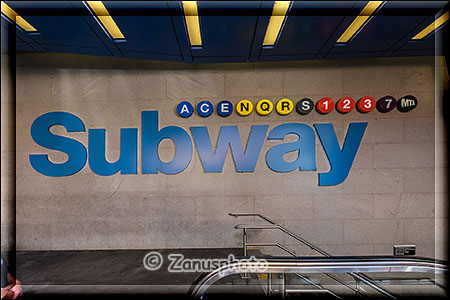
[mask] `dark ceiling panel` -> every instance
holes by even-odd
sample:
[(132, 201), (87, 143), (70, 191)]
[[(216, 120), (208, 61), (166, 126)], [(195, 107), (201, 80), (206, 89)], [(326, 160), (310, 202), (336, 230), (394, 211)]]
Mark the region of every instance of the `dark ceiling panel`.
[(345, 17), (340, 15), (302, 15), (304, 10), (318, 12), (322, 8), (324, 12), (333, 10), (344, 11), (350, 10), (354, 5), (356, 1), (345, 1), (341, 2), (335, 1), (295, 1), (292, 6), (276, 45), (275, 47), (268, 49), (264, 48), (261, 52), (261, 56), (270, 56), (274, 57), (288, 55), (305, 55), (314, 57), (324, 45), (335, 30)]
[[(94, 55), (111, 55), (106, 49), (104, 45), (91, 30), (81, 16), (65, 15), (59, 15), (53, 12), (55, 10), (59, 12), (68, 11), (73, 9), (72, 5), (67, 1), (43, 2), (13, 2), (9, 1), (8, 3), (17, 13), (23, 17), (38, 30), (39, 35), (28, 35), (27, 37), (48, 51), (55, 52), (64, 52), (86, 54), (91, 50)], [(42, 15), (27, 15), (23, 13), (30, 9), (30, 6), (41, 10)]]
[(330, 36), (326, 42), (315, 56), (315, 59), (326, 59), (327, 54), (335, 47), (335, 42), (346, 29), (353, 21), (355, 18), (367, 4), (369, 1), (356, 1), (352, 7), (349, 11), (341, 10), (339, 12), (343, 12), (343, 16), (345, 16), (341, 23), (337, 26), (333, 33)]
[(182, 62), (183, 60), (181, 56), (177, 55), (169, 55), (153, 53), (134, 51), (122, 51), (123, 55), (128, 58), (145, 59), (150, 60), (163, 61), (178, 62)]
[(261, 6), (259, 11), (260, 15), (258, 16), (257, 23), (254, 36), (253, 38), (252, 45), (250, 52), (250, 56), (248, 61), (253, 62), (258, 61), (261, 52), (262, 46), (266, 31), (268, 25), (270, 20), (272, 9), (273, 9), (274, 1), (262, 1)]
[(438, 10), (448, 3), (448, 1), (425, 1), (388, 1), (381, 11), (377, 13), (377, 15), (390, 16), (410, 16), (414, 15), (419, 16), (431, 16), (435, 14)]
[[(434, 55), (438, 56), (443, 55), (443, 43), (448, 37), (448, 26), (443, 26), (434, 33), (422, 40), (418, 41), (413, 41), (409, 39), (408, 41), (404, 42), (402, 46), (398, 49), (392, 52), (389, 56), (411, 56), (428, 55), (432, 56)], [(428, 25), (434, 21), (434, 17), (430, 17), (425, 23), (424, 26)], [(423, 30), (423, 25), (419, 28)], [(414, 36), (415, 34), (418, 32), (414, 32)]]
[(246, 62), (248, 58), (249, 57), (242, 57), (222, 56), (215, 56), (211, 57), (203, 56), (196, 56), (198, 57), (193, 57), (193, 62), (196, 63), (239, 63)]
[(439, 13), (434, 16), (427, 17), (422, 23), (420, 23), (409, 33), (399, 40), (391, 50), (386, 56), (413, 55), (426, 55), (423, 53), (430, 53), (427, 55), (441, 55), (442, 45), (441, 41), (445, 40), (444, 38), (448, 32), (448, 26), (443, 26), (427, 37), (421, 40), (412, 40), (412, 36), (413, 37), (425, 28), (434, 22), (435, 18), (439, 17), (449, 9), (442, 9)]
[(81, 16), (83, 20), (98, 39), (109, 51), (114, 56), (119, 57), (123, 57), (123, 55), (116, 46), (112, 39), (107, 35), (99, 25), (95, 19), (85, 6), (81, 1), (70, 1), (70, 3), (73, 7), (76, 12)]
[[(69, 45), (79, 45), (80, 43), (86, 46), (92, 46), (92, 44), (96, 42), (95, 39), (91, 39), (89, 35), (84, 32), (86, 29), (80, 23), (80, 17), (55, 16), (49, 15), (35, 16), (37, 15), (28, 15), (24, 14), (24, 5), (22, 1), (16, 2), (9, 0), (7, 4), (39, 31), (39, 35), (34, 35), (30, 37), (41, 43), (48, 43), (53, 44), (55, 43)], [(66, 1), (62, 2), (56, 2), (54, 5), (55, 8), (62, 7), (70, 9), (71, 7), (70, 3)], [(42, 4), (37, 2), (35, 3), (29, 3), (28, 6), (38, 7)], [(45, 6), (48, 7), (48, 2), (44, 2)]]
[(330, 53), (326, 55), (326, 59), (343, 59), (362, 58), (368, 58), (379, 57), (385, 52), (383, 51), (369, 51), (371, 52), (366, 51), (362, 51), (360, 52), (348, 52), (334, 53)]
[[(200, 1), (198, 5), (199, 9), (201, 32), (203, 45), (202, 49), (192, 49), (192, 53), (195, 62), (195, 57), (240, 57), (242, 61), (246, 61), (249, 57), (258, 17), (254, 15), (240, 15), (239, 11), (253, 11), (258, 10), (261, 4), (260, 1), (244, 1), (240, 2), (228, 1)], [(227, 15), (221, 15), (217, 12), (223, 11), (227, 11)], [(201, 12), (207, 11), (204, 16)], [(236, 10), (236, 15), (232, 12)]]
[(191, 63), (192, 61), (192, 55), (190, 46), (187, 35), (184, 21), (183, 12), (180, 1), (168, 1), (167, 4), (169, 11), (170, 17), (174, 28), (175, 34), (176, 39), (177, 39), (181, 55), (184, 62)]
[[(105, 33), (81, 1), (5, 1), (15, 10), (39, 30), (39, 35), (29, 35), (2, 19), (2, 30), (6, 30), (16, 35), (17, 49), (24, 51), (46, 51), (169, 61), (203, 63), (226, 62), (271, 61), (353, 58), (392, 56), (415, 56), (440, 55), (439, 48), (435, 50), (435, 41), (443, 41), (448, 25), (422, 41), (412, 42), (411, 38), (434, 20), (434, 16), (449, 1), (388, 1), (384, 6), (350, 43), (344, 46), (336, 46), (335, 42), (369, 1), (294, 1), (277, 44), (271, 49), (262, 49), (262, 43), (272, 11), (274, 1), (199, 1), (200, 22), (203, 45), (202, 49), (191, 49), (185, 25), (181, 1), (104, 1), (105, 5), (126, 38), (127, 42), (115, 43)], [(8, 46), (2, 33), (2, 48)]]
[(26, 51), (31, 52), (36, 51), (33, 48), (26, 43), (22, 42), (16, 42), (16, 50), (22, 51)]
[(21, 30), (16, 27), (15, 24), (9, 21), (5, 18), (1, 18), (2, 34), (1, 32), (2, 44), (2, 49), (9, 49), (9, 43), (8, 39), (11, 37), (15, 40), (16, 50), (24, 51), (39, 52), (46, 51), (37, 44), (26, 34)]
[(80, 54), (88, 55), (101, 56), (112, 56), (111, 52), (104, 48), (97, 48), (85, 47), (75, 46), (53, 45), (47, 45), (48, 51), (53, 52), (63, 53)]
[[(166, 2), (162, 1), (148, 2), (150, 1), (132, 1), (128, 2), (106, 1), (104, 3), (109, 12), (126, 38), (126, 42), (122, 42), (116, 43), (117, 47), (124, 51), (148, 52), (157, 54), (173, 56), (181, 56), (180, 51)], [(141, 13), (147, 12), (147, 15), (134, 15), (133, 11), (138, 11)], [(129, 12), (130, 16), (124, 15), (123, 11)]]
[[(395, 1), (388, 1), (380, 10), (378, 14), (374, 16), (358, 34), (355, 38), (345, 45), (333, 47), (326, 58), (335, 58), (342, 54), (349, 53), (373, 53), (372, 57), (376, 57), (391, 49), (398, 41), (406, 36), (420, 24), (426, 20), (430, 16), (424, 15), (408, 15), (408, 9), (415, 11), (421, 7), (428, 12), (432, 9), (436, 14), (445, 3), (433, 1), (423, 1), (415, 3)], [(392, 12), (401, 12), (403, 8), (403, 14), (395, 16)], [(387, 10), (387, 14), (382, 12)], [(342, 34), (343, 31), (338, 33)]]
[(297, 54), (293, 55), (280, 55), (276, 56), (268, 55), (263, 55), (259, 57), (259, 61), (282, 61), (301, 60), (313, 60), (314, 58), (314, 54), (304, 54), (302, 55)]
[[(8, 32), (7, 34), (2, 32), (2, 39), (11, 33), (11, 34), (15, 34), (15, 36), (16, 42), (21, 43), (32, 43), (36, 42), (31, 38), (33, 36), (27, 34), (23, 31), (15, 26), (16, 25), (11, 22), (7, 21), (6, 18), (1, 18), (1, 21), (3, 29), (1, 30), (7, 30)], [(41, 51), (45, 50), (40, 47), (37, 47), (39, 48), (33, 50), (36, 50)]]

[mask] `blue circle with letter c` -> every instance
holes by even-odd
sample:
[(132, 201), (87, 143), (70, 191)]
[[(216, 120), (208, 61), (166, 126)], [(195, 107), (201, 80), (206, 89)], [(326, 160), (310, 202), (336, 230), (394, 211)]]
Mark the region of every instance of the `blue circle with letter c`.
[(207, 117), (211, 115), (213, 111), (213, 105), (208, 101), (201, 101), (197, 106), (197, 110), (198, 114), (202, 117)]
[(182, 101), (184, 102), (179, 103), (177, 107), (177, 111), (180, 116), (184, 118), (187, 118), (191, 116), (194, 110), (192, 104), (186, 101)]
[(232, 114), (233, 110), (233, 104), (230, 102), (226, 100), (219, 102), (217, 106), (217, 113), (222, 117), (226, 117)]

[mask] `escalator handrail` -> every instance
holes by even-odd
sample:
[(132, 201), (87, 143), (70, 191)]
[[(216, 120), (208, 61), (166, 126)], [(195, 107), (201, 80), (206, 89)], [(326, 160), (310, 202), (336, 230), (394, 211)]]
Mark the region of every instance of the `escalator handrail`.
[(371, 272), (410, 272), (427, 273), (444, 274), (448, 272), (448, 266), (447, 262), (424, 258), (384, 257), (349, 257), (342, 256), (338, 257), (303, 257), (299, 258), (283, 257), (262, 257), (266, 262), (266, 269), (261, 273), (261, 261), (252, 261), (247, 258), (242, 258), (229, 262), (225, 263), (212, 271), (201, 274), (193, 283), (189, 291), (190, 298), (198, 299), (203, 295), (209, 287), (219, 280), (231, 275), (237, 274), (241, 274), (243, 269), (247, 273), (257, 274), (262, 273), (299, 273), (303, 274), (320, 273), (326, 273)]

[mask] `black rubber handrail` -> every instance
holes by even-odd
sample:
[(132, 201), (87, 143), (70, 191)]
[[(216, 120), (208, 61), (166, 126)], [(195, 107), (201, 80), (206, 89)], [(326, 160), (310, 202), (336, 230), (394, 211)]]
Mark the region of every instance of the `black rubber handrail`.
[[(258, 269), (261, 265), (261, 261), (256, 260), (252, 261), (247, 258), (241, 258), (223, 264), (219, 267), (209, 272), (201, 274), (193, 283), (189, 291), (189, 296), (195, 299), (200, 298), (209, 287), (219, 280), (228, 276), (242, 273), (242, 269), (247, 273), (257, 274), (264, 273), (299, 273), (303, 274), (320, 273), (326, 273), (371, 272), (380, 272), (384, 273), (395, 272), (401, 272), (405, 273), (414, 272), (423, 273), (448, 274), (448, 263), (427, 258), (408, 258), (387, 256), (381, 257), (370, 257), (340, 256), (338, 257), (298, 257), (294, 258), (290, 257), (260, 257), (265, 260), (267, 268), (262, 272)], [(372, 287), (369, 281), (368, 285)]]

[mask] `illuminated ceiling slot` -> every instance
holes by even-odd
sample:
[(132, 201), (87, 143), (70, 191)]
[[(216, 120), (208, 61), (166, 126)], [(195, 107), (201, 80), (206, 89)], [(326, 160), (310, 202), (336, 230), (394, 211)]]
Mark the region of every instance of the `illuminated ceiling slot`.
[(285, 22), (286, 15), (291, 5), (291, 1), (275, 1), (273, 9), (271, 18), (270, 18), (269, 22), (263, 42), (263, 47), (269, 47), (274, 46), (278, 39), (282, 28)]
[(37, 29), (36, 29), (22, 17), (20, 16), (3, 1), (1, 1), (1, 10), (2, 16), (6, 18), (8, 20), (14, 23), (23, 30), (28, 33), (37, 33)]
[(199, 21), (197, 1), (182, 1), (183, 11), (184, 9), (185, 21), (191, 47), (202, 47), (202, 41)]
[(108, 36), (109, 36), (115, 41), (126, 41), (124, 36), (104, 5), (101, 1), (85, 1), (83, 2), (90, 11), (99, 24)]
[(339, 44), (344, 44), (350, 42), (362, 29), (370, 20), (375, 12), (386, 2), (384, 1), (369, 1), (369, 3), (365, 6), (361, 12), (350, 25), (346, 30), (335, 43)]
[(420, 40), (428, 36), (436, 30), (440, 28), (449, 18), (449, 12), (447, 12), (441, 16), (428, 26), (412, 38), (412, 40)]

